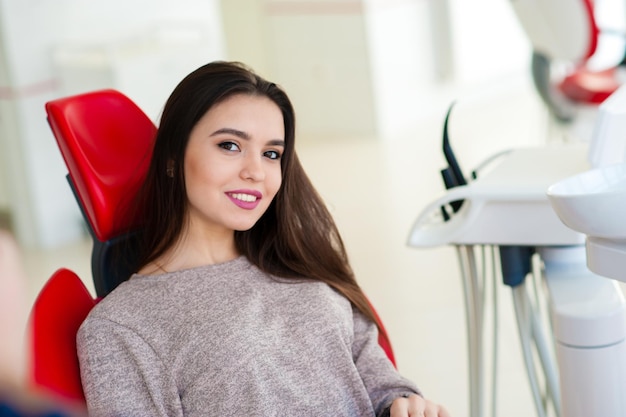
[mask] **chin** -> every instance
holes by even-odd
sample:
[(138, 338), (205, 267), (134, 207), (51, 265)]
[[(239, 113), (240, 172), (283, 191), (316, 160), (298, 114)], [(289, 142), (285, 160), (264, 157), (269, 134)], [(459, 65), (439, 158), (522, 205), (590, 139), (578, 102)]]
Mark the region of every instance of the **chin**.
[(233, 228), (234, 231), (240, 232), (244, 232), (249, 230), (257, 223), (255, 222), (253, 223), (247, 223), (235, 225)]
[(251, 218), (250, 217), (246, 218), (232, 219), (233, 220), (231, 224), (233, 230), (238, 232), (242, 232), (247, 231), (251, 229), (259, 222), (260, 218)]

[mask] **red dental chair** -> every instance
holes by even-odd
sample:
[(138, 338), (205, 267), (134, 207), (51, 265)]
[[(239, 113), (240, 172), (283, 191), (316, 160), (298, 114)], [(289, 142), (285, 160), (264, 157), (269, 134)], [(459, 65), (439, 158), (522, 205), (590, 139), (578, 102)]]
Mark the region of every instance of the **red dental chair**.
[[(135, 220), (116, 217), (118, 207), (125, 203), (125, 197), (136, 193), (147, 170), (152, 143), (156, 130), (151, 120), (130, 99), (115, 90), (105, 90), (54, 100), (46, 104), (48, 120), (69, 171), (67, 178), (81, 209), (93, 240), (92, 259), (92, 273), (98, 299), (103, 297), (130, 275), (124, 268), (125, 263), (113, 258), (114, 247), (125, 239), (132, 239), (132, 235), (124, 234), (120, 230), (129, 230)], [(31, 310), (30, 321), (32, 344), (32, 368), (30, 374), (33, 389), (67, 401), (82, 403), (84, 399), (80, 378), (75, 339), (78, 328), (96, 302), (77, 275), (68, 269), (59, 269), (42, 288)]]
[[(147, 172), (156, 127), (140, 108), (127, 97), (116, 90), (102, 90), (49, 101), (46, 106), (49, 123), (69, 172), (67, 178), (81, 209), (93, 239), (92, 272), (97, 298), (104, 297), (131, 274), (124, 267), (125, 263), (112, 258), (118, 254), (113, 249), (124, 240), (133, 238), (133, 234), (120, 232), (132, 229), (137, 219), (119, 218), (117, 209), (128, 202), (125, 198), (136, 194)], [(84, 403), (84, 395), (81, 386), (75, 340), (77, 329), (97, 301), (89, 293), (78, 276), (68, 269), (60, 269), (49, 280), (40, 293), (31, 312), (31, 325), (33, 337), (32, 384), (37, 390), (43, 390), (59, 397)], [(388, 339), (381, 335), (378, 340), (395, 367), (395, 357)]]
[(151, 155), (152, 144), (156, 131), (155, 125), (141, 109), (126, 96), (115, 90), (102, 90), (51, 101), (46, 104), (49, 123), (69, 172), (67, 178), (81, 209), (93, 239), (92, 272), (97, 295), (102, 298), (129, 276), (129, 271), (123, 270), (124, 263), (111, 259), (115, 246), (132, 236), (121, 232), (131, 230), (137, 219), (120, 217), (120, 208), (129, 203), (129, 198), (136, 194), (146, 174)]

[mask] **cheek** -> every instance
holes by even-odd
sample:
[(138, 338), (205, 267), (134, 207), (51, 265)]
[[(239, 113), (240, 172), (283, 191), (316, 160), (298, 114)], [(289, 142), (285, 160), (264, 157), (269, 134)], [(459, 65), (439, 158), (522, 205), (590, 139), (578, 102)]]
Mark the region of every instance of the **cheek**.
[(220, 191), (219, 179), (208, 169), (200, 166), (190, 166), (186, 171), (185, 182), (187, 197), (189, 202), (195, 205), (201, 205), (208, 204), (216, 198), (216, 194)]
[(193, 152), (192, 150), (188, 149), (184, 159), (184, 174), (187, 181), (191, 179), (192, 180), (202, 175), (202, 165), (199, 157), (198, 152)]
[(268, 183), (268, 189), (271, 193), (272, 199), (275, 197), (282, 184), (282, 173), (280, 169), (278, 171), (272, 174), (271, 179)]
[(187, 184), (191, 184), (202, 187), (215, 186), (222, 182), (231, 175), (228, 165), (221, 164), (209, 155), (207, 156), (199, 153), (188, 157), (185, 162), (185, 179)]
[(204, 175), (200, 166), (193, 161), (188, 161), (185, 166), (185, 182), (186, 188), (188, 193), (192, 193), (196, 191), (198, 187), (201, 187), (204, 182)]

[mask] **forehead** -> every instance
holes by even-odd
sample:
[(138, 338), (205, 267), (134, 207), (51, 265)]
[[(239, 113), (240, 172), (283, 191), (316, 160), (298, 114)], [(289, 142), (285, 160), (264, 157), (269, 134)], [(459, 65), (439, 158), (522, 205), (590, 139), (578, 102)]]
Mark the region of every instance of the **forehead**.
[(266, 96), (258, 95), (236, 94), (226, 98), (212, 106), (202, 117), (198, 122), (196, 126), (204, 126), (208, 128), (221, 128), (225, 127), (241, 129), (245, 131), (255, 131), (273, 136), (275, 138), (284, 138), (284, 122), (282, 113), (278, 105)]

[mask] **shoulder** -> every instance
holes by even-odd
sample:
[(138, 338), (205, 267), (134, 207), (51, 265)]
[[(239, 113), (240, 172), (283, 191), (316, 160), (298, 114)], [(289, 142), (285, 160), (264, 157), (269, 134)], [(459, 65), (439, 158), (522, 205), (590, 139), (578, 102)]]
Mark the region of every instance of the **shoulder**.
[(100, 352), (102, 348), (108, 351), (125, 350), (132, 346), (134, 350), (141, 346), (151, 346), (151, 349), (158, 349), (166, 340), (158, 341), (158, 335), (167, 335), (171, 328), (180, 324), (180, 318), (170, 317), (167, 299), (160, 296), (154, 291), (155, 287), (131, 280), (123, 283), (96, 304), (79, 327), (76, 339), (79, 352)]
[(147, 275), (135, 274), (128, 280), (122, 283), (98, 303), (90, 313), (90, 318), (111, 319), (118, 322), (125, 321), (134, 321), (151, 316), (158, 318), (165, 316), (170, 321), (179, 315), (172, 315), (173, 310), (187, 311), (194, 303), (204, 302), (207, 298), (214, 298), (223, 295), (224, 287), (234, 286), (238, 284), (250, 282), (249, 276), (264, 274), (251, 264), (243, 256), (234, 260), (220, 264), (208, 265), (172, 272), (154, 275)]
[(123, 329), (142, 329), (150, 316), (159, 315), (158, 311), (167, 304), (166, 296), (168, 292), (164, 285), (157, 280), (145, 279), (132, 279), (122, 283), (109, 294), (103, 298), (93, 307), (80, 327), (79, 334), (105, 334)]

